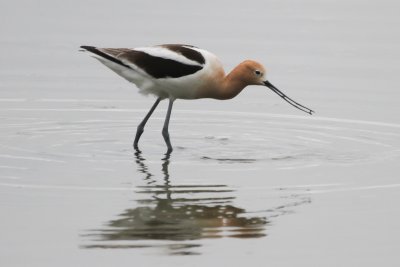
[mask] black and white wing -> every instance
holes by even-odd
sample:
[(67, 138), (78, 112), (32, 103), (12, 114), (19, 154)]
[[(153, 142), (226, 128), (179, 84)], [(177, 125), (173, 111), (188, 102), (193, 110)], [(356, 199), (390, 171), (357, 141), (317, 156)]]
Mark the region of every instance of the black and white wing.
[(140, 73), (140, 74), (147, 75), (155, 79), (170, 78), (178, 78), (193, 74), (203, 69), (206, 62), (205, 58), (202, 54), (201, 51), (190, 45), (168, 44), (169, 45), (164, 45), (131, 49), (123, 48), (98, 48), (91, 46), (81, 46), (81, 48), (90, 52), (103, 63), (115, 71), (123, 77), (126, 72), (122, 70), (125, 68), (133, 70)]

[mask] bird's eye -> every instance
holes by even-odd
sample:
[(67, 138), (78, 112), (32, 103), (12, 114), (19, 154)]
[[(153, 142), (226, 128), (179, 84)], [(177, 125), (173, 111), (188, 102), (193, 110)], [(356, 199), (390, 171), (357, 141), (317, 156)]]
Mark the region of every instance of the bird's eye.
[(258, 76), (262, 75), (261, 74), (261, 71), (257, 70), (255, 70), (255, 74)]

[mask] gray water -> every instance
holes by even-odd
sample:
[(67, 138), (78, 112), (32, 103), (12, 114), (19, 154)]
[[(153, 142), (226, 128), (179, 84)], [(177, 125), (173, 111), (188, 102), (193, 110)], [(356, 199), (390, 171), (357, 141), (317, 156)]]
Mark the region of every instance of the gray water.
[[(243, 2), (219, 1), (211, 3), (169, 1), (163, 3), (122, 1), (97, 3), (90, 1), (21, 1), (0, 3), (0, 49), (0, 174), (0, 266), (189, 266), (242, 265), (266, 266), (397, 266), (400, 235), (399, 197), (400, 119), (398, 80), (400, 46), (398, 3), (394, 1), (311, 1), (251, 1)], [(161, 132), (167, 104), (162, 103), (148, 123), (140, 143), (142, 153), (135, 153), (132, 144), (136, 127), (153, 103), (153, 98), (139, 95), (136, 88), (78, 50), (82, 44), (110, 47), (135, 47), (163, 43), (189, 43), (211, 51), (218, 55), (228, 71), (243, 59), (252, 58), (264, 63), (269, 71), (268, 79), (295, 100), (317, 112), (310, 116), (295, 109), (265, 88), (251, 86), (231, 101), (201, 100), (175, 102), (169, 131), (174, 151), (168, 158)]]

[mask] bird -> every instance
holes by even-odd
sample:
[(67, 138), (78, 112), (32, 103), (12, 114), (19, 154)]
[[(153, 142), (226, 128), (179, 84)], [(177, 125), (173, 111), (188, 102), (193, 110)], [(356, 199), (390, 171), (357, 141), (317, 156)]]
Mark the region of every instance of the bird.
[(294, 107), (311, 115), (315, 112), (291, 99), (266, 79), (266, 68), (259, 62), (252, 60), (244, 60), (226, 75), (222, 64), (216, 55), (206, 50), (191, 45), (181, 44), (163, 44), (152, 46), (133, 48), (101, 48), (84, 45), (80, 46), (81, 50), (88, 53), (116, 73), (135, 85), (141, 94), (155, 96), (156, 100), (144, 118), (137, 127), (133, 146), (136, 151), (140, 151), (138, 145), (139, 140), (144, 131), (145, 125), (161, 101), (168, 98), (169, 104), (162, 131), (162, 135), (167, 147), (167, 156), (173, 151), (168, 128), (173, 104), (176, 99), (185, 99), (190, 100), (194, 99), (209, 98), (221, 100), (231, 99), (238, 95), (245, 87), (252, 85), (266, 86)]

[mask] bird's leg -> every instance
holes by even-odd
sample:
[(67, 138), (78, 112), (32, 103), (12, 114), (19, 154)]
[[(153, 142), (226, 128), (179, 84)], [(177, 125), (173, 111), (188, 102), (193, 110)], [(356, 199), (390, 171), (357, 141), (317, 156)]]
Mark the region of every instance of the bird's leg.
[(171, 114), (173, 104), (174, 100), (172, 99), (170, 99), (169, 102), (168, 110), (166, 116), (166, 117), (163, 128), (162, 133), (163, 136), (165, 141), (168, 148), (167, 152), (166, 153), (167, 155), (171, 153), (173, 149), (172, 148), (169, 136), (168, 128)]
[(138, 142), (144, 130), (144, 128), (148, 120), (162, 99), (160, 98), (158, 98), (151, 108), (150, 110), (140, 124), (138, 125), (135, 138), (134, 143), (133, 145), (135, 150), (139, 150), (138, 147)]

